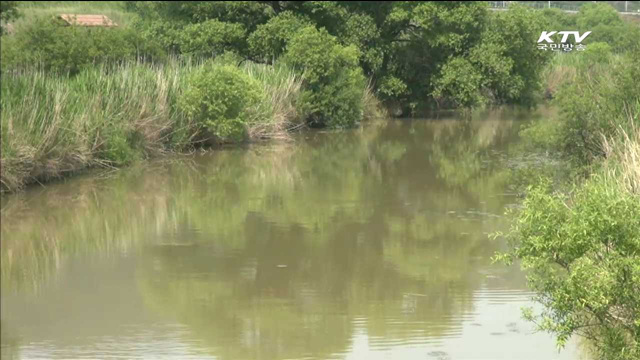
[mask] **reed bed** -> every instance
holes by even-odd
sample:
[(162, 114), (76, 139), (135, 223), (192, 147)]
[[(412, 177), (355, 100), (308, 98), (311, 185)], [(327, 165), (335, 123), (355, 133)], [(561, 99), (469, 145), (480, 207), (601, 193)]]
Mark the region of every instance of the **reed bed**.
[(578, 76), (589, 76), (592, 74), (599, 74), (606, 73), (609, 69), (622, 61), (621, 56), (613, 54), (604, 59), (599, 59), (598, 61), (594, 61), (593, 57), (585, 56), (581, 53), (557, 53), (552, 59), (545, 69), (542, 74), (545, 88), (545, 97), (552, 98), (563, 84), (568, 84), (574, 82)]
[[(195, 145), (194, 141), (200, 134), (200, 126), (178, 111), (177, 100), (186, 85), (186, 75), (202, 63), (187, 58), (176, 58), (161, 65), (152, 65), (136, 62), (91, 67), (72, 77), (50, 74), (36, 69), (19, 72), (6, 72), (2, 74), (1, 97), (1, 123), (2, 137), (0, 165), (1, 191), (15, 191), (30, 183), (45, 181), (91, 167), (115, 167), (170, 151), (180, 151)], [(296, 104), (302, 85), (302, 78), (284, 66), (269, 66), (246, 63), (239, 66), (263, 85), (266, 96), (255, 111), (269, 114), (259, 119), (247, 119), (246, 123), (249, 140), (269, 138), (286, 138), (289, 130), (302, 126), (303, 115), (298, 112)]]
[(640, 128), (635, 127), (628, 132), (622, 129), (619, 130), (619, 136), (615, 139), (607, 138), (603, 137), (603, 149), (607, 159), (605, 163), (606, 175), (612, 182), (616, 183), (624, 190), (633, 195), (640, 196)]

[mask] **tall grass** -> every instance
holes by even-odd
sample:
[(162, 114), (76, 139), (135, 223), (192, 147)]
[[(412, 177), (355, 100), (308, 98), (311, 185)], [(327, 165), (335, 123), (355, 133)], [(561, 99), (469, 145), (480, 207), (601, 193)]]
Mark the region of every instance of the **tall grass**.
[(593, 57), (580, 53), (557, 53), (547, 65), (542, 74), (542, 79), (544, 79), (545, 89), (545, 96), (549, 98), (553, 97), (562, 85), (574, 82), (578, 76), (588, 76), (591, 74), (606, 73), (609, 68), (621, 62), (623, 57), (613, 54), (599, 61), (594, 61)]
[[(90, 68), (73, 77), (58, 76), (38, 71), (27, 71), (23, 73), (5, 73), (2, 80), (1, 107), (2, 152), (0, 160), (0, 180), (3, 191), (14, 191), (29, 183), (46, 180), (79, 170), (96, 166), (106, 167), (123, 165), (139, 159), (190, 146), (195, 137), (199, 135), (199, 125), (184, 116), (177, 108), (176, 103), (185, 86), (185, 75), (201, 64), (187, 59), (174, 59), (163, 65), (150, 65), (132, 62), (114, 66), (99, 66)], [(246, 125), (250, 140), (274, 137), (283, 138), (295, 124), (301, 124), (302, 117), (295, 106), (303, 80), (287, 68), (245, 64), (242, 69), (260, 81), (268, 95), (260, 105), (269, 116), (260, 121), (247, 119)]]
[(617, 183), (624, 190), (633, 195), (640, 196), (640, 128), (636, 128), (627, 133), (624, 129), (620, 129), (620, 134), (615, 138), (609, 138), (603, 137), (603, 148), (606, 155), (605, 168), (605, 174), (611, 181)]
[(388, 112), (382, 104), (380, 100), (375, 96), (374, 89), (370, 82), (363, 92), (362, 102), (363, 106), (363, 120), (372, 120), (384, 118), (388, 117)]
[(299, 97), (302, 86), (302, 77), (298, 76), (291, 68), (278, 64), (274, 66), (250, 63), (246, 63), (241, 67), (247, 74), (257, 80), (262, 84), (264, 93), (267, 97), (259, 105), (262, 109), (256, 109), (254, 113), (267, 113), (268, 122), (249, 120), (248, 132), (249, 138), (253, 139), (266, 138), (283, 138), (287, 137), (288, 131), (297, 127), (302, 126), (305, 114), (301, 113), (296, 105)]
[(173, 109), (176, 97), (179, 93), (181, 73), (187, 69), (183, 66), (166, 66), (154, 68), (135, 63), (119, 65), (115, 68), (99, 67), (91, 68), (72, 78), (56, 76), (37, 71), (20, 74), (7, 74), (3, 75), (1, 103), (2, 131), (1, 182), (4, 190), (14, 190), (29, 182), (44, 180), (70, 172), (93, 166), (113, 166), (130, 162), (140, 155), (146, 156), (162, 151), (169, 142), (172, 131), (187, 125)]

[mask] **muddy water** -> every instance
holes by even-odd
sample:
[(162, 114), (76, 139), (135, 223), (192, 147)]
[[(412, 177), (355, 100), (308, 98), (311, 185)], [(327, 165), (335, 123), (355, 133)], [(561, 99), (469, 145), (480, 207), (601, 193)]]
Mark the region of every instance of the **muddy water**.
[(174, 158), (113, 172), (84, 176), (3, 198), (1, 235), (2, 303), (2, 358), (47, 359), (429, 359), (583, 359), (575, 342), (559, 353), (551, 336), (533, 332), (532, 326), (521, 318), (521, 307), (532, 305), (523, 274), (516, 268), (491, 263), (490, 257), (505, 244), (487, 239), (487, 234), (507, 227), (504, 210), (516, 203), (507, 167), (519, 128), (535, 115), (503, 111), (479, 114), (470, 121), (444, 115), (436, 119), (384, 121), (346, 132), (307, 132), (296, 136), (293, 142), (241, 147)]

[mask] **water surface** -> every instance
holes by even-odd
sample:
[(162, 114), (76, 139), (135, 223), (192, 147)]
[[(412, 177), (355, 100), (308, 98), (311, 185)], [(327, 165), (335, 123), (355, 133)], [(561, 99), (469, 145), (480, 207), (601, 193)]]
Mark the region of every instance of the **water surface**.
[(509, 111), (494, 111), (466, 120), (451, 116), (418, 120), (388, 120), (345, 132), (304, 132), (291, 142), (258, 145), (183, 156), (98, 175), (85, 175), (2, 199), (2, 358), (47, 359), (465, 359), (583, 359), (574, 343), (559, 353), (550, 335), (533, 332), (532, 326), (521, 318), (520, 308), (531, 304), (523, 273), (516, 268), (491, 263), (490, 257), (505, 244), (486, 235), (509, 226), (503, 211), (519, 201), (512, 191), (507, 165), (520, 128), (532, 115)]

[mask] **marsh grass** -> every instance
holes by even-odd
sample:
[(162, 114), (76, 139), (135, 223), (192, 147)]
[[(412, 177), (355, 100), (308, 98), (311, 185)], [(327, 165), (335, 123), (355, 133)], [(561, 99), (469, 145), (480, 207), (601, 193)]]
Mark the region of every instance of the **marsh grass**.
[(382, 104), (380, 100), (375, 96), (374, 89), (370, 82), (364, 90), (362, 99), (363, 109), (363, 120), (373, 120), (385, 118), (389, 116), (388, 112)]
[(591, 56), (583, 56), (583, 53), (578, 53), (574, 51), (576, 53), (557, 53), (546, 67), (542, 74), (542, 79), (544, 79), (545, 89), (545, 96), (551, 99), (564, 84), (569, 84), (575, 81), (578, 76), (588, 76), (592, 74), (600, 74), (608, 72), (609, 68), (618, 64), (622, 61), (622, 57), (618, 55), (613, 54), (597, 61)]
[(273, 66), (250, 63), (246, 63), (241, 67), (249, 76), (257, 80), (262, 84), (265, 97), (258, 105), (258, 109), (253, 109), (255, 114), (266, 114), (267, 121), (259, 121), (259, 117), (247, 120), (249, 139), (260, 139), (269, 138), (288, 139), (289, 132), (304, 125), (304, 115), (300, 110), (297, 103), (302, 89), (302, 77), (297, 75), (292, 69), (280, 64)]
[(628, 132), (623, 129), (619, 129), (619, 135), (615, 138), (608, 138), (603, 136), (602, 145), (606, 158), (604, 167), (607, 178), (618, 185), (629, 193), (640, 197), (640, 128), (632, 127), (632, 129)]
[[(176, 104), (185, 86), (186, 75), (202, 63), (187, 58), (175, 58), (165, 64), (154, 65), (132, 62), (111, 66), (105, 65), (88, 68), (74, 77), (52, 75), (38, 70), (3, 74), (1, 102), (2, 151), (0, 162), (2, 191), (14, 191), (29, 183), (45, 181), (91, 167), (115, 167), (171, 151), (180, 151), (197, 145), (194, 141), (201, 133), (201, 126), (180, 112)], [(265, 97), (253, 112), (268, 115), (245, 119), (249, 141), (270, 138), (287, 138), (289, 130), (302, 126), (303, 115), (298, 112), (296, 105), (303, 80), (288, 68), (251, 64), (243, 64), (240, 68), (256, 79), (264, 88)]]
[(72, 78), (52, 75), (39, 71), (28, 72), (24, 74), (4, 74), (2, 84), (2, 154), (0, 162), (2, 169), (1, 183), (4, 190), (14, 190), (29, 182), (45, 180), (92, 166), (114, 166), (126, 164), (141, 156), (148, 156), (162, 151), (171, 140), (179, 143), (186, 138), (172, 137), (172, 130), (190, 125), (173, 110), (173, 104), (179, 92), (180, 74), (187, 68), (175, 66), (151, 67), (136, 63), (111, 67), (97, 67), (89, 69)]

